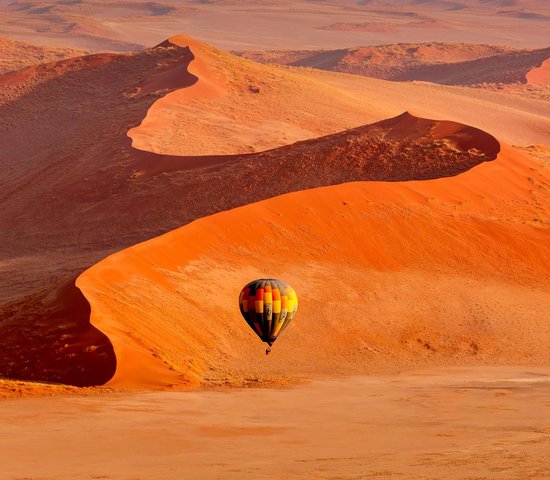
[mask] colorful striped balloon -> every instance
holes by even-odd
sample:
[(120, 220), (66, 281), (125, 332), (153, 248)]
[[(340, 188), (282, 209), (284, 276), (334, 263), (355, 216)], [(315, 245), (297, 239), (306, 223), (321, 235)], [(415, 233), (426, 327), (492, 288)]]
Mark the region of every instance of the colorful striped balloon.
[(248, 324), (260, 338), (264, 342), (271, 346), (292, 320), (296, 313), (298, 305), (297, 295), (293, 288), (283, 281), (276, 279), (258, 279), (247, 284), (242, 290), (239, 297), (239, 304), (241, 313)]

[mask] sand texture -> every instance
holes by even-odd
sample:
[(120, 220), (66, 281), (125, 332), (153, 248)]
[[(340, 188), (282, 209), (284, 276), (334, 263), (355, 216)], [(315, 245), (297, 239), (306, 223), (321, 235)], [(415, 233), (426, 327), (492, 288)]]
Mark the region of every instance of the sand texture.
[(397, 375), (360, 377), (316, 382), (290, 389), (217, 392), (154, 393), (62, 398), (35, 398), (3, 402), (0, 414), (0, 447), (7, 455), (3, 462), (4, 478), (91, 479), (234, 479), (308, 479), (405, 478), (446, 480), (519, 478), (540, 480), (550, 477), (549, 370), (545, 368), (494, 368), (432, 369)]
[(423, 42), (464, 42), (511, 46), (521, 48), (548, 48), (548, 25), (550, 17), (550, 6), (546, 0), (439, 0), (419, 1), (383, 0), (377, 1), (331, 0), (316, 2), (300, 0), (219, 0), (215, 1), (165, 0), (154, 2), (119, 0), (115, 2), (92, 0), (45, 2), (38, 0), (0, 1), (0, 15), (4, 20), (0, 26), (0, 34), (38, 44), (101, 51), (126, 51), (160, 43), (169, 35), (184, 32), (225, 49), (293, 49), (348, 48), (352, 46)]
[[(3, 297), (0, 329), (6, 345), (2, 350), (2, 374), (10, 378), (87, 385), (110, 383), (134, 388), (228, 384), (242, 386), (250, 376), (268, 385), (323, 372), (360, 372), (368, 365), (397, 367), (423, 364), (546, 362), (548, 293), (548, 161), (544, 147), (517, 150), (496, 138), (511, 131), (520, 144), (546, 135), (548, 105), (482, 92), (476, 95), (444, 86), (404, 84), (335, 73), (262, 65), (228, 54), (181, 35), (143, 52), (130, 54), (97, 54), (31, 67), (1, 76), (7, 150), (4, 159), (1, 223), (5, 238), (2, 245)], [(306, 296), (295, 329), (267, 369), (259, 366), (257, 345), (229, 301), (250, 276), (283, 275)], [(494, 128), (487, 131), (455, 121), (431, 120), (409, 113), (357, 127), (362, 116), (378, 116), (410, 101), (423, 111), (445, 112), (448, 118), (465, 117)], [(286, 146), (285, 135), (268, 141), (251, 126), (277, 121), (284, 133), (306, 125), (305, 140)], [(247, 121), (258, 137), (251, 139), (257, 153), (245, 153), (238, 150)], [(67, 103), (62, 95), (81, 84), (90, 90), (79, 102)], [(394, 89), (371, 96), (365, 87), (383, 84)], [(277, 108), (276, 99), (285, 93), (294, 110)], [(31, 144), (23, 134), (31, 126), (35, 133)], [(308, 298), (310, 281), (321, 289)], [(128, 246), (83, 273), (86, 267)], [(38, 113), (33, 107), (39, 97), (44, 108)], [(480, 118), (479, 105), (492, 105)], [(322, 298), (338, 299), (323, 308)], [(431, 95), (410, 95), (416, 88)], [(164, 236), (132, 246), (173, 229)], [(506, 111), (511, 121), (500, 121)], [(516, 337), (507, 337), (513, 325)], [(328, 279), (342, 278), (336, 286)]]
[(259, 62), (308, 67), (331, 71), (336, 71), (395, 81), (422, 81), (450, 85), (475, 86), (487, 86), (483, 84), (526, 84), (545, 85), (549, 83), (546, 77), (544, 63), (550, 56), (550, 48), (530, 50), (513, 50), (506, 47), (486, 45), (433, 43), (429, 44), (397, 44), (330, 50), (290, 51), (279, 50), (273, 51), (246, 51), (237, 53), (242, 56)]

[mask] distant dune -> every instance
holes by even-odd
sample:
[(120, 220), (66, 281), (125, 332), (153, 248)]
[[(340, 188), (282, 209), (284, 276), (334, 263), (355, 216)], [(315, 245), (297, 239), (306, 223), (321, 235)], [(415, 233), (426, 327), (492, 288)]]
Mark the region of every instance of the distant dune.
[[(332, 50), (300, 51), (257, 51), (239, 52), (242, 56), (264, 63), (276, 63), (294, 66), (303, 66), (355, 74), (395, 81), (425, 81), (449, 85), (510, 84), (527, 83), (527, 77), (533, 69), (539, 68), (550, 56), (550, 48), (535, 50), (513, 50), (509, 48), (485, 45), (429, 43), (431, 44), (402, 44)], [(537, 84), (550, 83), (539, 80)]]
[(541, 65), (537, 67), (532, 68), (526, 75), (526, 79), (528, 84), (535, 85), (541, 85), (546, 86), (550, 85), (550, 58), (547, 58)]
[(19, 70), (30, 65), (50, 62), (83, 55), (87, 52), (66, 48), (58, 48), (37, 46), (0, 36), (0, 74), (11, 71)]

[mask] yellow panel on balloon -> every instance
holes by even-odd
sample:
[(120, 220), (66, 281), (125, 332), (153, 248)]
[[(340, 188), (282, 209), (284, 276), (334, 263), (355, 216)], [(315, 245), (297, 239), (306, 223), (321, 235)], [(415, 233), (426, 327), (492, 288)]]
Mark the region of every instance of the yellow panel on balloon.
[(284, 321), (279, 321), (276, 326), (272, 334), (272, 336), (277, 336), (281, 328), (284, 323)]

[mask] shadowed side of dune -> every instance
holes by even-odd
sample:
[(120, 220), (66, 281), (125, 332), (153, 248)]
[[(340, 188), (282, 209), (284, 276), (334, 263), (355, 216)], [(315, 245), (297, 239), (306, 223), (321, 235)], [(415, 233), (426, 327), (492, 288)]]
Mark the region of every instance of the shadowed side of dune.
[[(152, 185), (168, 180), (172, 191), (177, 193), (176, 201), (181, 207), (181, 214), (185, 223), (206, 215), (294, 191), (353, 181), (400, 181), (425, 180), (457, 175), (483, 162), (494, 160), (500, 150), (500, 144), (494, 137), (478, 129), (453, 122), (424, 119), (405, 113), (395, 118), (334, 134), (255, 154), (236, 156), (186, 157), (167, 156), (141, 152), (135, 154), (134, 172), (135, 184), (147, 182)], [(164, 211), (171, 209), (168, 205), (160, 206), (166, 201), (173, 205), (174, 199), (157, 198), (157, 207)]]
[(242, 56), (256, 61), (308, 67), (326, 70), (350, 73), (389, 80), (399, 75), (405, 75), (415, 69), (437, 64), (442, 64), (449, 66), (457, 63), (485, 58), (510, 52), (512, 49), (508, 47), (478, 44), (466, 44), (462, 43), (454, 44), (434, 42), (417, 44), (411, 43), (404, 43), (331, 50), (309, 51), (261, 51), (239, 52)]
[(102, 385), (111, 378), (116, 368), (116, 360), (111, 342), (104, 334), (90, 324), (90, 305), (76, 285), (73, 277), (54, 289), (46, 289), (24, 298), (4, 304), (0, 308), (0, 336), (2, 340), (2, 349), (0, 349), (0, 377), (23, 380), (55, 382), (79, 386)]

